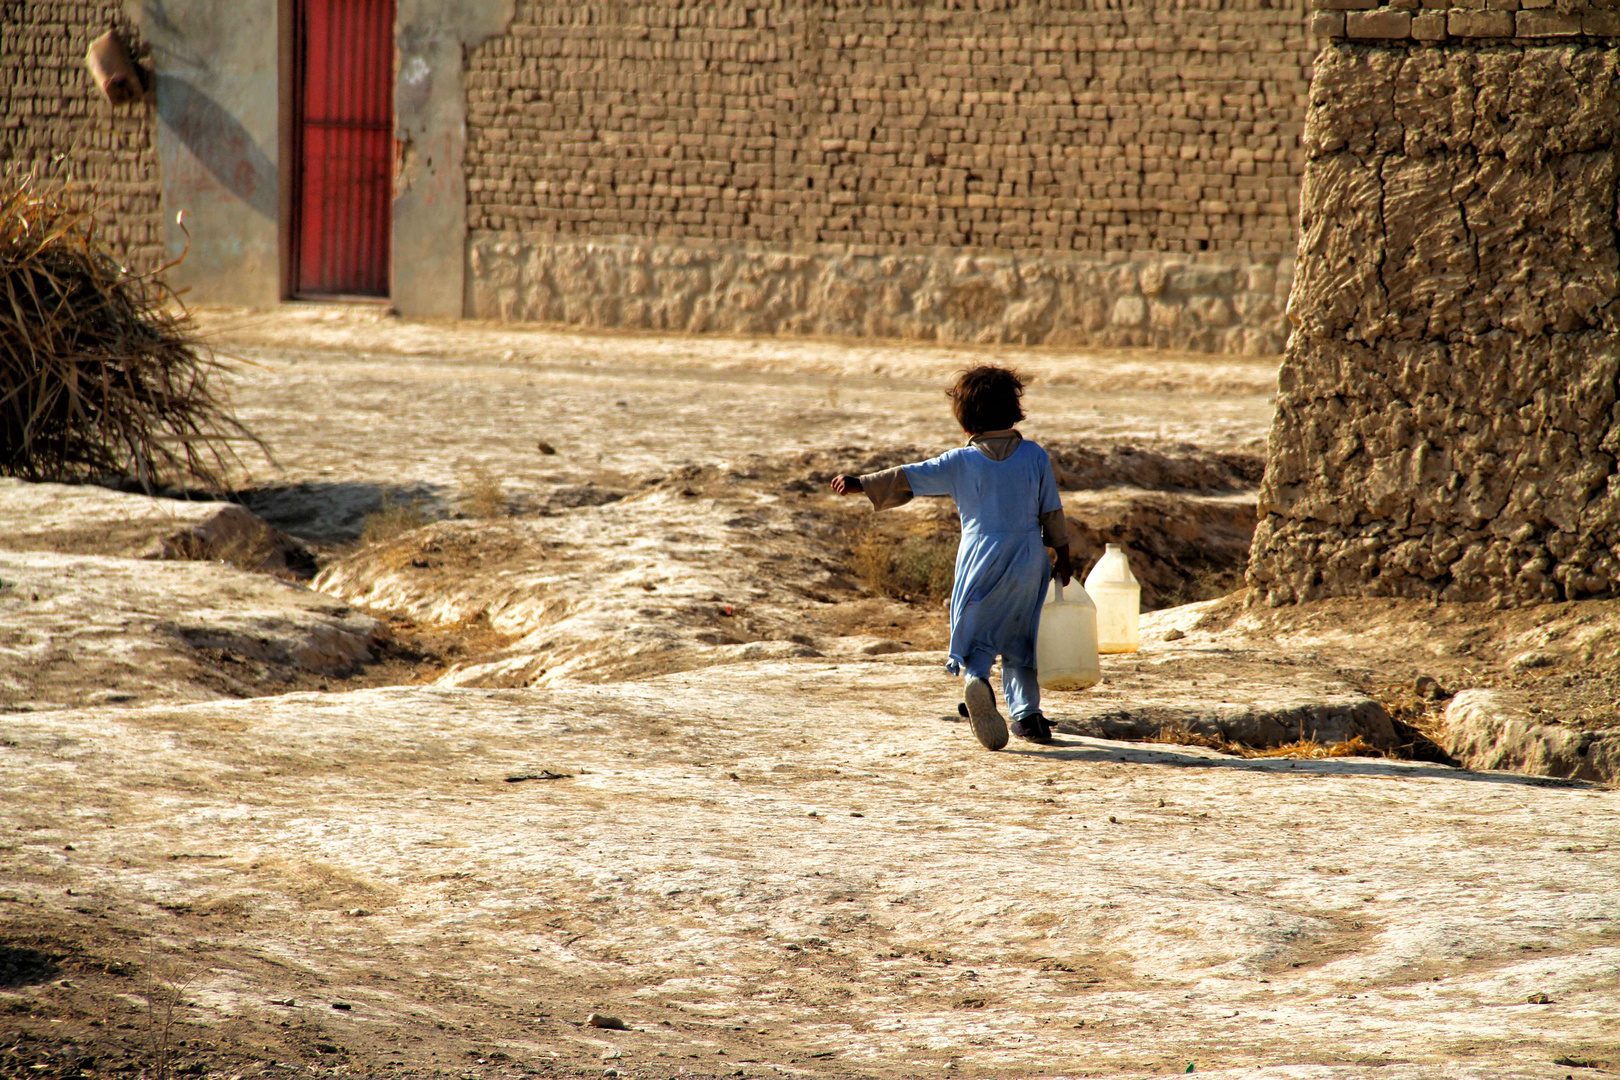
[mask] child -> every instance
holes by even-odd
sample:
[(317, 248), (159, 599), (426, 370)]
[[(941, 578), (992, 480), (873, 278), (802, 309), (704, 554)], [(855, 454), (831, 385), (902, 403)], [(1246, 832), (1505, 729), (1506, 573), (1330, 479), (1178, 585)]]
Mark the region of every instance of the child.
[[(876, 510), (902, 505), (915, 496), (952, 496), (963, 524), (951, 603), (950, 673), (965, 675), (965, 710), (977, 739), (989, 750), (1000, 750), (1008, 741), (1008, 730), (987, 679), (997, 654), (1002, 658), (1002, 685), (1012, 719), (1012, 733), (1034, 742), (1050, 742), (1050, 726), (1041, 711), (1035, 664), (1035, 640), (1046, 587), (1054, 571), (1062, 586), (1072, 577), (1065, 520), (1048, 454), (1013, 428), (1025, 418), (1020, 402), (1025, 383), (1013, 370), (987, 364), (963, 372), (947, 392), (968, 443), (932, 459), (861, 476), (838, 475), (831, 484), (837, 494), (866, 493)], [(1055, 568), (1048, 560), (1044, 547), (1055, 549)]]

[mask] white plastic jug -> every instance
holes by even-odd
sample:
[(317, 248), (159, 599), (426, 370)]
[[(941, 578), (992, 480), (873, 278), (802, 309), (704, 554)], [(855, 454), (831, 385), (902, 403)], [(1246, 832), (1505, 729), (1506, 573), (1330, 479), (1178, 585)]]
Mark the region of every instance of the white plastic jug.
[(1076, 690), (1090, 688), (1102, 680), (1097, 644), (1097, 608), (1076, 577), (1059, 593), (1055, 580), (1049, 584), (1046, 601), (1041, 610), (1036, 646), (1036, 664), (1040, 688), (1050, 690)]
[(1097, 609), (1098, 650), (1105, 654), (1135, 652), (1139, 647), (1139, 622), (1141, 602), (1140, 585), (1132, 572), (1125, 552), (1117, 544), (1107, 544), (1104, 553), (1085, 580), (1085, 588), (1094, 600)]

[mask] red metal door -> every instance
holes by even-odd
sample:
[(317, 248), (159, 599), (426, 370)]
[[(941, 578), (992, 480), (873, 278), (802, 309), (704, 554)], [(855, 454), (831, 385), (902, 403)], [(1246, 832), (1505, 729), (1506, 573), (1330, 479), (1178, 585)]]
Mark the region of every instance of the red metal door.
[(297, 24), (298, 92), (298, 219), (296, 231), (295, 292), (300, 295), (389, 295), (392, 173), (393, 0), (299, 0)]

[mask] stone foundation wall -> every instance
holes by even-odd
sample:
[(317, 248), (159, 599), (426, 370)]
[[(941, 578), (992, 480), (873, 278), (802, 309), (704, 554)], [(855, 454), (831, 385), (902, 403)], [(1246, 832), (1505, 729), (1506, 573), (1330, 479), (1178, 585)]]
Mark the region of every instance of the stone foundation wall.
[(163, 257), (163, 231), (160, 207), (161, 189), (150, 101), (115, 109), (101, 97), (85, 69), (84, 56), (89, 43), (108, 29), (119, 29), (138, 57), (143, 48), (120, 0), (0, 0), (0, 170), (79, 184), (95, 192), (103, 204), (103, 236), (131, 267), (144, 270), (159, 266)]
[(467, 308), (472, 317), (608, 327), (745, 334), (846, 335), (952, 342), (1161, 347), (1261, 354), (1280, 351), (1293, 264), (1290, 256), (1219, 262), (1148, 254), (1105, 258), (972, 255), (949, 251), (922, 253), (857, 253), (837, 246), (805, 253), (688, 242), (678, 245), (636, 240), (560, 242), (485, 234), (470, 239)]
[(1299, 260), (1289, 309), (1297, 323), (1286, 352), (1249, 576), (1256, 591), (1274, 604), (1334, 595), (1391, 595), (1505, 603), (1607, 596), (1620, 590), (1620, 397), (1620, 203), (1620, 51), (1614, 10), (1492, 3), (1489, 10), (1371, 10), (1322, 12), (1317, 25), (1325, 34), (1379, 39), (1375, 44), (1335, 39), (1318, 58), (1307, 122)]

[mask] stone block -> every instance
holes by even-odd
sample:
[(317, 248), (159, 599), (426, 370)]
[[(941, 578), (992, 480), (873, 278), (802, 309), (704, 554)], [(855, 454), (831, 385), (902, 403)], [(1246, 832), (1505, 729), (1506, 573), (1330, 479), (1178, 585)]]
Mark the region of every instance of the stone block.
[(1413, 16), (1407, 12), (1386, 8), (1373, 11), (1346, 13), (1345, 35), (1352, 39), (1401, 39), (1410, 36)]
[(1345, 36), (1346, 28), (1346, 14), (1341, 11), (1317, 11), (1312, 14), (1311, 25), (1311, 33), (1319, 39), (1339, 38)]
[(1416, 40), (1428, 42), (1443, 40), (1446, 36), (1446, 17), (1444, 13), (1436, 12), (1427, 12), (1413, 17), (1411, 35)]
[(1620, 37), (1620, 10), (1603, 10), (1589, 11), (1582, 16), (1582, 27), (1584, 35), (1599, 37)]
[(1583, 32), (1583, 21), (1581, 16), (1548, 10), (1542, 11), (1522, 11), (1516, 12), (1516, 36), (1523, 38), (1580, 36)]
[(1452, 11), (1447, 18), (1447, 33), (1453, 37), (1476, 38), (1511, 38), (1515, 31), (1515, 13), (1503, 11)]

